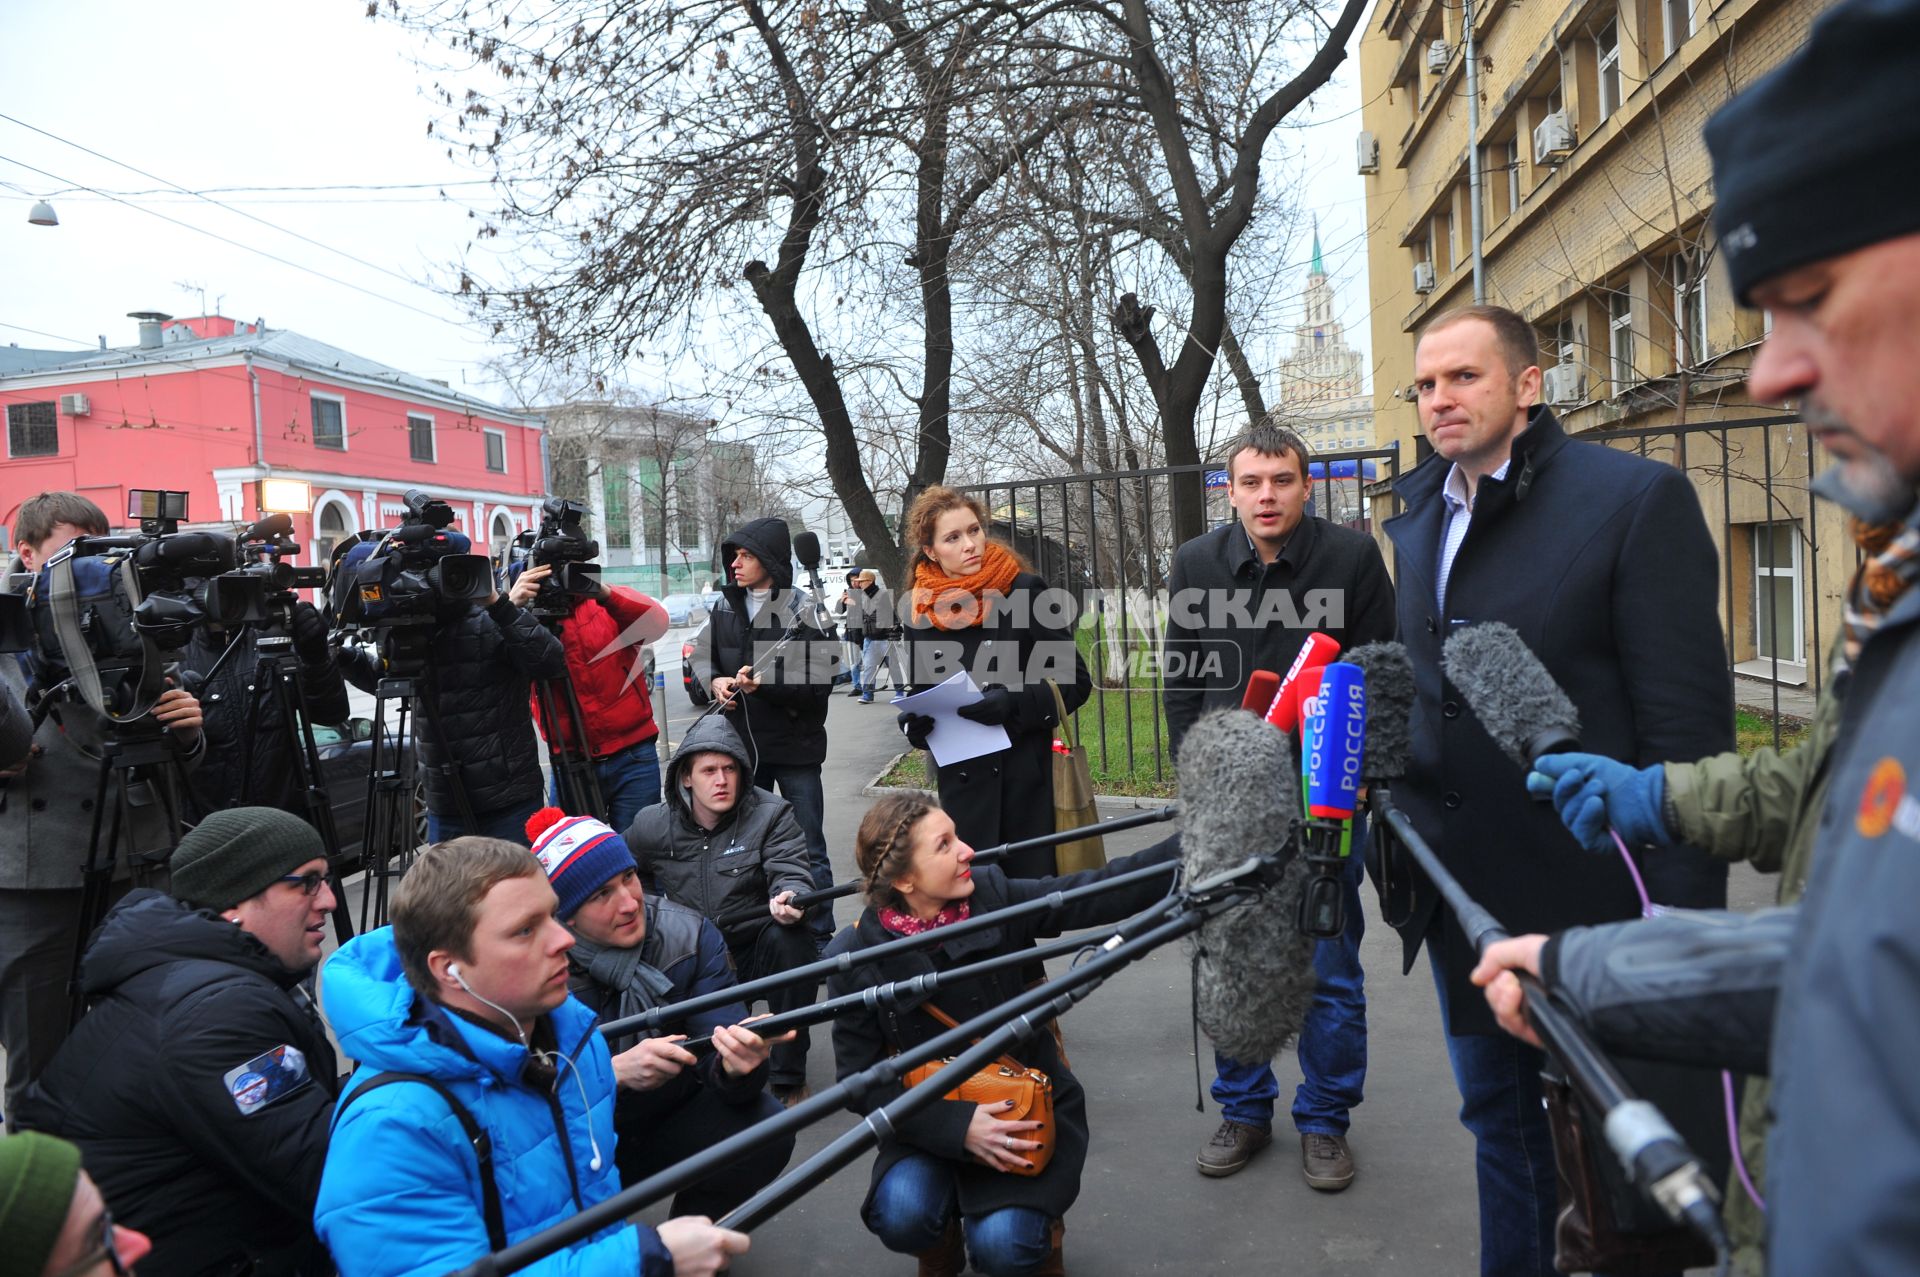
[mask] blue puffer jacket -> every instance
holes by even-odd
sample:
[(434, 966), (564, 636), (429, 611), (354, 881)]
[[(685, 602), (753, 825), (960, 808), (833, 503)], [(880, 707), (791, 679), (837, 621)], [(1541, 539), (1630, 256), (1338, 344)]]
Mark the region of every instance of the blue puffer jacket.
[[(383, 1070), (432, 1075), (450, 1088), (491, 1136), (494, 1168), (508, 1242), (518, 1242), (618, 1192), (612, 1116), (615, 1083), (609, 1055), (588, 1009), (571, 997), (550, 1015), (563, 1063), (550, 1095), (519, 1081), (528, 1051), (419, 997), (407, 983), (389, 926), (354, 938), (324, 966), (321, 987), (323, 1008), (345, 1054), (359, 1062), (343, 1096)], [(477, 1157), (443, 1098), (424, 1084), (403, 1082), (381, 1087), (351, 1102), (333, 1132), (315, 1212), (315, 1230), (331, 1251), (342, 1277), (439, 1277), (488, 1253)], [(646, 1277), (671, 1277), (672, 1258), (652, 1228), (621, 1224), (523, 1271), (548, 1277), (641, 1273)]]

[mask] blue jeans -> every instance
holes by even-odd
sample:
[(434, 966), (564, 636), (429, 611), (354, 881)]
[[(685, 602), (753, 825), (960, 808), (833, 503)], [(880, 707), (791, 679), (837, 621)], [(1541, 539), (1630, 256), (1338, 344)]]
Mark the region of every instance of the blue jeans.
[(438, 842), (469, 834), (498, 838), (525, 846), (531, 845), (525, 827), (528, 819), (544, 804), (536, 797), (516, 806), (475, 812), (474, 827), (468, 828), (459, 813), (428, 812), (428, 840)]
[[(602, 795), (605, 818), (610, 827), (623, 834), (642, 809), (662, 800), (661, 776), (656, 737), (595, 761), (595, 773)], [(550, 801), (556, 806), (561, 805), (557, 780), (550, 787)]]
[[(1357, 817), (1352, 837), (1354, 851), (1347, 862), (1343, 887), (1345, 926), (1340, 938), (1318, 941), (1313, 957), (1318, 986), (1296, 1046), (1302, 1077), (1293, 1101), (1292, 1116), (1297, 1132), (1345, 1136), (1350, 1124), (1350, 1110), (1362, 1102), (1367, 1063), (1366, 1005), (1360, 947), (1365, 927), (1360, 890), (1365, 868), (1359, 850), (1366, 836), (1365, 817)], [(1279, 1085), (1269, 1061), (1239, 1062), (1215, 1052), (1216, 1078), (1210, 1091), (1225, 1120), (1271, 1129)]]
[[(1540, 1073), (1545, 1061), (1543, 1053), (1502, 1032), (1488, 1035), (1448, 1035), (1445, 1041), (1461, 1099), (1460, 1121), (1475, 1138), (1479, 1211), (1481, 1271), (1484, 1277), (1555, 1277), (1554, 1248), (1557, 1188), (1550, 1131), (1544, 1110)], [(1426, 946), (1438, 994), (1444, 1026), (1447, 1019), (1448, 990), (1434, 938)]]
[[(786, 765), (762, 761), (754, 775), (755, 786), (773, 793), (778, 785), (778, 793), (790, 802), (806, 840), (811, 874), (816, 889), (834, 885), (823, 829), (824, 797), (820, 766), (816, 765)], [(831, 939), (835, 930), (831, 903), (821, 903), (810, 909), (807, 922), (820, 944)]]
[[(931, 1154), (915, 1152), (893, 1165), (875, 1187), (865, 1222), (889, 1250), (914, 1255), (938, 1245), (957, 1207), (953, 1164)], [(982, 1215), (962, 1217), (962, 1230), (973, 1268), (992, 1277), (1023, 1277), (1039, 1268), (1051, 1254), (1051, 1218), (1042, 1210), (1024, 1207), (1008, 1207)]]

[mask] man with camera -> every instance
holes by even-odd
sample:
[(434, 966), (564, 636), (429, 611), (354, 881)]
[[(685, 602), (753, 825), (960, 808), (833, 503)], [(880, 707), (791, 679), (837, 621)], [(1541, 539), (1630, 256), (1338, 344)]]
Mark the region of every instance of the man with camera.
[[(656, 743), (658, 732), (645, 673), (646, 648), (670, 628), (666, 611), (657, 601), (630, 588), (607, 586), (590, 560), (598, 553), (597, 542), (586, 538), (579, 523), (585, 507), (556, 497), (545, 501), (543, 523), (531, 542), (507, 597), (557, 631), (582, 721), (575, 725), (563, 694), (548, 699), (557, 721), (550, 721), (537, 690), (531, 705), (542, 735), (557, 753), (587, 754), (602, 797), (602, 811), (590, 813), (623, 830), (644, 807), (660, 801), (660, 771)], [(559, 775), (554, 776), (553, 801), (565, 805)]]
[(92, 1007), (28, 1093), (18, 1113), (22, 1125), (74, 1141), (120, 1220), (148, 1235), (154, 1247), (143, 1274), (259, 1273), (319, 1275), (333, 1271), (310, 1227), (339, 1079), (334, 1052), (302, 983), (319, 960), (327, 914), (335, 905), (324, 846), (312, 827), (290, 813), (262, 806), (215, 811), (184, 837), (172, 857), (170, 892), (133, 892), (110, 912), (86, 951), (85, 988)]
[[(469, 555), (467, 537), (447, 528), (453, 517), (446, 503), (409, 491), (407, 520), (377, 543), (356, 544), (339, 560), (330, 589), (345, 620), (373, 630), (375, 651), (352, 645), (340, 648), (337, 657), (348, 680), (364, 691), (377, 692), (383, 678), (415, 674), (420, 701), (412, 720), (426, 791), (429, 842), (475, 833), (525, 844), (525, 821), (544, 804), (543, 780), (528, 702), (532, 682), (564, 678), (568, 669), (561, 641), (524, 608), (498, 592), (481, 556)], [(368, 603), (376, 597), (385, 610), (376, 616)]]
[[(82, 909), (96, 814), (96, 798), (103, 764), (100, 751), (112, 728), (105, 717), (79, 698), (40, 698), (52, 689), (29, 684), (27, 662), (0, 656), (0, 683), (32, 709), (37, 720), (27, 756), (0, 770), (0, 1043), (8, 1054), (5, 1107), (9, 1117), (26, 1088), (66, 1037), (72, 1014), (68, 985), (83, 925)], [(180, 834), (176, 812), (166, 800), (174, 779), (141, 768), (125, 775), (127, 822), (120, 843), (144, 852), (113, 865), (114, 891), (123, 893), (129, 885), (165, 885), (164, 857)], [(76, 537), (105, 535), (110, 529), (105, 514), (90, 500), (72, 492), (47, 492), (23, 502), (13, 532), (18, 551), (7, 587), (10, 593), (24, 593), (31, 575)], [(196, 698), (177, 687), (160, 692), (148, 715), (185, 769), (196, 766), (204, 749), (201, 708)], [(119, 801), (109, 780), (108, 804)], [(114, 855), (117, 848), (101, 846), (101, 857)]]

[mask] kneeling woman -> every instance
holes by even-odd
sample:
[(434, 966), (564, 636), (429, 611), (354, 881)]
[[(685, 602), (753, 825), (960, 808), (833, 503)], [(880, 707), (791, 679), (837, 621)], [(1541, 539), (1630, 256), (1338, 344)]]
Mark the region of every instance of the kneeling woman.
[[(962, 1240), (975, 1268), (994, 1277), (1061, 1272), (1062, 1217), (1078, 1195), (1088, 1141), (1084, 1094), (1049, 1034), (1041, 1031), (1010, 1053), (1053, 1079), (1055, 1131), (1041, 1133), (1033, 1121), (1007, 1121), (987, 1105), (940, 1099), (899, 1125), (897, 1138), (879, 1151), (861, 1218), (889, 1249), (919, 1256), (921, 1274), (957, 1274), (965, 1267)], [(1052, 879), (1009, 879), (994, 865), (972, 866), (973, 849), (957, 836), (952, 819), (927, 797), (914, 794), (885, 797), (868, 812), (858, 831), (856, 853), (869, 907), (836, 938), (829, 954), (864, 949), (1065, 889), (1176, 858), (1179, 842), (1172, 838), (1098, 870)], [(1066, 930), (1117, 922), (1159, 900), (1173, 886), (1171, 874), (958, 937), (948, 944), (901, 954), (830, 978), (833, 996), (1016, 951)], [(833, 1034), (838, 1077), (846, 1077), (945, 1031), (924, 1006), (910, 1010), (863, 1010), (837, 1017)], [(1024, 991), (1022, 972), (1010, 969), (944, 987), (929, 1001), (956, 1022), (966, 1022)], [(1018, 1175), (1044, 1134), (1054, 1142), (1053, 1158), (1037, 1176)], [(898, 1085), (870, 1092), (856, 1108), (869, 1113), (903, 1093)]]

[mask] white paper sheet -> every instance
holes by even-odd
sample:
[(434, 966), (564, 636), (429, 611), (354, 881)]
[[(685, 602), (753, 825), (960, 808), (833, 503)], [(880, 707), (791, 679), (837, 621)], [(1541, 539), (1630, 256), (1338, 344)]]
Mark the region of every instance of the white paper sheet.
[(983, 701), (983, 695), (966, 671), (962, 669), (944, 682), (922, 692), (894, 699), (891, 703), (905, 711), (928, 715), (936, 721), (928, 737), (928, 746), (937, 765), (944, 766), (1009, 749), (1010, 738), (1003, 726), (981, 724), (959, 716), (958, 709)]

